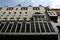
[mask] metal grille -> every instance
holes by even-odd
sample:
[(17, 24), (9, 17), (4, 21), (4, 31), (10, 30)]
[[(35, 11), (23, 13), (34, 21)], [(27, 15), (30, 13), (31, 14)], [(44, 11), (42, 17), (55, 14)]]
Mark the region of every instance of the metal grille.
[(55, 32), (53, 27), (50, 22), (45, 22), (47, 21), (43, 22), (1, 22), (0, 25), (0, 32), (14, 32), (27, 33), (40, 33), (43, 32), (41, 33), (46, 32)]

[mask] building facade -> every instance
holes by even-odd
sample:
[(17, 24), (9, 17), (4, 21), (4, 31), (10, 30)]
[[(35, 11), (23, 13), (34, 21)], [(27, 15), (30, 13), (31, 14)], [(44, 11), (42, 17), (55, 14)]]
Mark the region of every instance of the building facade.
[[(58, 39), (58, 30), (56, 26), (58, 26), (56, 25), (57, 24), (57, 19), (59, 19), (57, 18), (57, 14), (54, 11), (47, 10), (46, 7), (40, 5), (39, 7), (33, 7), (30, 5), (28, 7), (22, 7), (19, 5), (14, 7), (7, 7), (6, 5), (5, 7), (0, 7), (0, 35), (3, 35), (3, 38), (8, 38), (8, 36), (5, 35), (14, 35), (15, 37), (14, 38), (16, 37), (15, 35), (17, 35), (20, 36), (17, 38), (22, 37), (20, 39), (22, 38), (22, 39), (25, 38), (26, 39), (26, 38), (28, 39), (29, 37), (30, 39), (32, 38), (35, 39), (35, 38), (37, 39), (38, 38), (41, 40), (42, 39), (42, 40), (47, 40), (50, 39), (51, 40), (55, 39), (56, 40)], [(4, 37), (4, 34), (6, 37)], [(0, 38), (2, 38), (2, 36)], [(54, 19), (54, 18), (56, 18)], [(37, 35), (39, 35), (37, 36)], [(11, 37), (9, 36), (9, 37)], [(55, 22), (56, 21), (56, 22)], [(55, 23), (56, 23), (56, 24)], [(42, 37), (43, 36), (43, 37)]]

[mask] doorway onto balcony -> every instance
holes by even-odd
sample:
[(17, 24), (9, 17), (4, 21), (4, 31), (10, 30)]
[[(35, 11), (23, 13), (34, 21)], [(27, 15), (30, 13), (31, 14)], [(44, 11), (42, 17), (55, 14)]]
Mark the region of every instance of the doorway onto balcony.
[(57, 26), (59, 32), (60, 34), (60, 26)]

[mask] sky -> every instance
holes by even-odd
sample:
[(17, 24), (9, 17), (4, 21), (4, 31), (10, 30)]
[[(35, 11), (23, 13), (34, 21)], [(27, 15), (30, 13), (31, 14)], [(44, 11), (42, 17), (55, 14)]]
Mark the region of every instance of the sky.
[(0, 0), (0, 6), (15, 6), (19, 4), (21, 4), (21, 6), (29, 6), (27, 5), (37, 6), (41, 5), (46, 6), (50, 6), (52, 8), (60, 8), (60, 0)]

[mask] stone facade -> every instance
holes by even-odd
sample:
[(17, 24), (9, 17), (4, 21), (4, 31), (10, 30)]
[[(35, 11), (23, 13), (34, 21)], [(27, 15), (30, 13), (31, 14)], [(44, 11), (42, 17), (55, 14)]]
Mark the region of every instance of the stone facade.
[(33, 7), (30, 5), (27, 7), (16, 6), (14, 7), (0, 7), (1, 8), (2, 8), (0, 11), (0, 20), (4, 20), (5, 17), (7, 20), (11, 20), (12, 17), (12, 20), (17, 20), (17, 18), (21, 18), (18, 20), (25, 20), (22, 18), (27, 18), (27, 20), (31, 20), (30, 19), (33, 15), (35, 12), (40, 12), (38, 13), (44, 14), (46, 10), (45, 11), (45, 7), (41, 6), (37, 7)]

